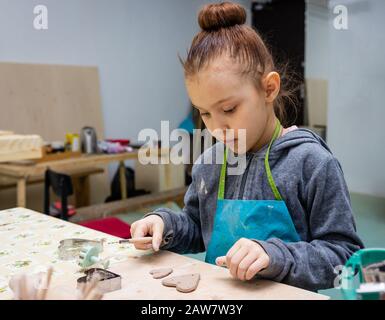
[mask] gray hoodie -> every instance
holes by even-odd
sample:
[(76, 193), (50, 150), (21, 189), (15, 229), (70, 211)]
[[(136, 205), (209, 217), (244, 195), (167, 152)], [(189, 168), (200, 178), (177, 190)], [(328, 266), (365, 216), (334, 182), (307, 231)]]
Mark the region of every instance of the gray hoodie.
[[(357, 234), (349, 194), (340, 164), (323, 140), (309, 129), (296, 129), (278, 138), (272, 145), (269, 158), (270, 167), (276, 184), (287, 206), (301, 241), (288, 244), (277, 238), (271, 238), (265, 241), (255, 239), (264, 249), (270, 257), (270, 265), (259, 273), (258, 277), (269, 279), (310, 290), (331, 288), (336, 277), (335, 267), (344, 264), (356, 250), (363, 248), (363, 244)], [(193, 253), (206, 251), (210, 240), (214, 221), (221, 164), (202, 164), (202, 156), (195, 162), (192, 172), (192, 182), (188, 189), (184, 199), (185, 206), (180, 213), (167, 209), (158, 209), (147, 215), (156, 214), (164, 219), (165, 227), (163, 235), (166, 243), (162, 248), (179, 253)], [(274, 200), (274, 195), (269, 187), (264, 166), (264, 158), (267, 145), (255, 153), (246, 153), (247, 167), (242, 175), (227, 175), (226, 181), (225, 199)], [(215, 155), (217, 148), (223, 149), (223, 144), (218, 143), (203, 152), (206, 157), (208, 153)]]

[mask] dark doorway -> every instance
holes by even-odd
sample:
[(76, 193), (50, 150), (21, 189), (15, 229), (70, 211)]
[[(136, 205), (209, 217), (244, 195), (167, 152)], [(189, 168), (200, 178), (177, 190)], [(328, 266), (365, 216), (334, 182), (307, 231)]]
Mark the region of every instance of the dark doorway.
[(299, 82), (299, 88), (295, 93), (298, 103), (296, 118), (292, 108), (287, 108), (289, 119), (293, 120), (292, 122), (297, 125), (304, 125), (304, 62), (305, 48), (304, 44), (305, 40), (305, 0), (257, 0), (252, 2), (252, 26), (258, 31), (269, 46), (277, 63), (284, 64), (288, 63), (291, 71), (295, 73), (296, 77)]

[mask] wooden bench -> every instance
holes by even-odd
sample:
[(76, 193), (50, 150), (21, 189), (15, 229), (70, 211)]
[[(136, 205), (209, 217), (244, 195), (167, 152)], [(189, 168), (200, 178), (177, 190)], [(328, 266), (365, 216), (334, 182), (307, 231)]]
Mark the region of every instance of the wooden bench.
[[(90, 205), (90, 183), (89, 179), (91, 175), (104, 173), (104, 169), (99, 167), (85, 167), (81, 168), (73, 168), (65, 170), (60, 170), (59, 172), (69, 175), (72, 179), (73, 186), (74, 190), (74, 204), (77, 208), (81, 207), (85, 207)], [(5, 177), (0, 177), (0, 190), (15, 188), (17, 186), (17, 182), (11, 178)], [(44, 175), (39, 175), (28, 178), (27, 185), (32, 185), (37, 184), (44, 183)]]
[(184, 196), (187, 190), (187, 187), (182, 187), (176, 189), (154, 193), (111, 202), (85, 207), (78, 209), (76, 215), (70, 218), (70, 221), (74, 223), (78, 223), (85, 220), (89, 220), (103, 218), (136, 209), (169, 201), (174, 201), (181, 207), (183, 207)]

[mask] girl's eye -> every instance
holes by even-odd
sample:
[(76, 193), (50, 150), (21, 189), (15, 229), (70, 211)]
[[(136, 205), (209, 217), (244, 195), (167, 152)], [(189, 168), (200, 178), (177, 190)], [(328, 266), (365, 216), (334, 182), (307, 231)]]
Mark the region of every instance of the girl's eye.
[(211, 114), (207, 113), (201, 113), (199, 114), (203, 117), (207, 117)]
[(235, 111), (236, 107), (233, 107), (233, 108), (226, 110), (223, 111), (226, 113), (231, 113)]

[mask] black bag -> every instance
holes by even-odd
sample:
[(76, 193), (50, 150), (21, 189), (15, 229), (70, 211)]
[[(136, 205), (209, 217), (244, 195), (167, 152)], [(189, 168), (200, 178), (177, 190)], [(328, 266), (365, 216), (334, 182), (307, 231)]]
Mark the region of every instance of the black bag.
[[(133, 169), (129, 167), (125, 167), (125, 174), (127, 190), (127, 198), (138, 196), (140, 195), (149, 194), (150, 192), (143, 189), (136, 190), (135, 187), (135, 173)], [(119, 168), (118, 168), (115, 174), (111, 183), (111, 195), (106, 198), (105, 203), (120, 200), (122, 199), (122, 196), (120, 184), (120, 179)]]

